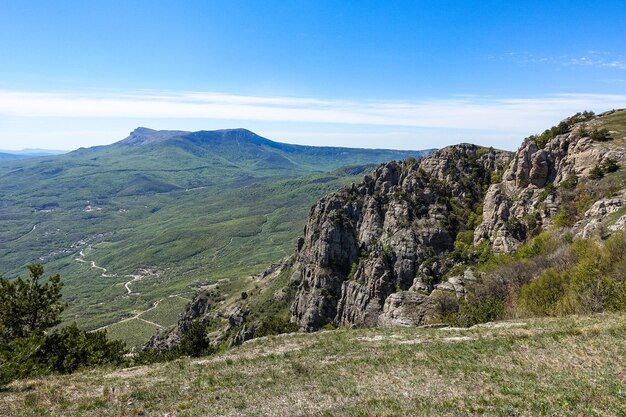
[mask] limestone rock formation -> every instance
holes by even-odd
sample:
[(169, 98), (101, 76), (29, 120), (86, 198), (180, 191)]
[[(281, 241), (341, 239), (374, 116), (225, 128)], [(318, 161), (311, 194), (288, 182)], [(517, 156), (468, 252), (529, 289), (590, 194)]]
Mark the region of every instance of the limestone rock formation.
[(361, 184), (345, 188), (322, 199), (311, 210), (303, 238), (299, 245), (292, 280), (298, 287), (292, 310), (293, 318), (306, 331), (317, 330), (326, 324), (360, 326), (421, 324), (432, 317), (433, 300), (428, 294), (453, 264), (446, 257), (452, 250), (457, 233), (464, 228), (467, 218), (482, 201), (484, 193), (491, 180), (491, 174), (503, 169), (510, 157), (510, 153), (466, 144), (446, 148), (420, 161), (393, 162), (380, 166), (371, 177), (367, 175)]
[(173, 349), (179, 344), (182, 337), (189, 329), (193, 321), (197, 319), (208, 321), (208, 314), (214, 304), (215, 293), (209, 291), (199, 293), (180, 315), (177, 326), (166, 329), (155, 334), (151, 338), (145, 346), (146, 349), (155, 349), (163, 351), (168, 351)]
[[(504, 173), (502, 181), (491, 185), (485, 197), (482, 222), (475, 231), (474, 242), (478, 244), (486, 240), (493, 244), (493, 251), (497, 253), (509, 253), (515, 251), (525, 240), (532, 229), (544, 230), (552, 226), (554, 216), (562, 209), (571, 209), (572, 201), (566, 201), (555, 190), (574, 186), (578, 180), (588, 178), (592, 170), (608, 161), (626, 161), (626, 148), (595, 141), (584, 134), (596, 121), (574, 123), (570, 118), (561, 123), (570, 123), (571, 127), (567, 133), (560, 134), (551, 139), (541, 149), (533, 138), (529, 138), (515, 154), (509, 166)], [(585, 226), (590, 222), (584, 222), (581, 227)], [(614, 204), (610, 201), (602, 204)], [(588, 228), (594, 228), (592, 223)], [(591, 220), (592, 215), (586, 217)]]

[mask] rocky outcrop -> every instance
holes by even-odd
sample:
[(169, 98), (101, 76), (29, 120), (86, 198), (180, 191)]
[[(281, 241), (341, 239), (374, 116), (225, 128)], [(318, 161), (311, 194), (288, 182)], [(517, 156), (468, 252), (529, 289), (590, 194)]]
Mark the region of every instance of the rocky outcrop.
[(610, 215), (619, 211), (626, 206), (626, 190), (612, 197), (604, 198), (597, 201), (585, 212), (583, 218), (576, 223), (573, 227), (576, 237), (585, 239), (597, 237), (606, 238), (609, 233), (622, 230), (626, 230), (626, 215), (617, 218), (615, 222), (610, 222)]
[(480, 205), (493, 173), (502, 170), (510, 158), (510, 153), (466, 144), (462, 144), (444, 149), (420, 161), (393, 162), (380, 166), (372, 176), (366, 176), (361, 184), (345, 188), (320, 200), (311, 210), (303, 238), (299, 243), (292, 281), (298, 288), (292, 310), (293, 319), (306, 331), (313, 331), (327, 324), (357, 326), (421, 324), (432, 316), (433, 301), (427, 295), (455, 262), (446, 256), (452, 251), (457, 233), (465, 228), (468, 217)]
[(390, 327), (409, 326), (431, 322), (432, 320), (436, 319), (437, 305), (440, 299), (448, 296), (460, 299), (466, 297), (469, 287), (476, 283), (476, 279), (472, 270), (468, 268), (463, 275), (454, 276), (450, 277), (445, 281), (434, 286), (434, 289), (429, 295), (422, 291), (415, 291), (414, 287), (406, 291), (399, 291), (391, 294), (385, 301), (382, 313), (379, 317), (377, 325)]
[(626, 205), (626, 191), (613, 197), (602, 199), (597, 201), (585, 212), (584, 217), (587, 218), (599, 218), (614, 213), (618, 211)]
[(533, 137), (529, 138), (515, 154), (503, 175), (501, 182), (491, 185), (485, 197), (482, 222), (477, 228), (474, 235), (474, 243), (479, 244), (484, 241), (490, 241), (495, 253), (510, 253), (519, 248), (532, 230), (545, 230), (551, 226), (555, 214), (568, 205), (573, 204), (556, 190), (575, 186), (578, 180), (588, 178), (591, 171), (609, 160), (622, 161), (626, 158), (626, 150), (620, 147), (594, 141), (583, 133), (596, 123), (596, 119), (583, 123), (573, 123), (569, 118), (562, 123), (570, 123), (569, 133), (557, 135), (540, 148)]
[(149, 340), (143, 349), (155, 349), (161, 351), (169, 351), (175, 349), (188, 332), (194, 322), (200, 322), (214, 330), (206, 336), (215, 348), (223, 344), (229, 347), (239, 345), (252, 338), (258, 325), (258, 316), (255, 321), (250, 319), (252, 309), (255, 304), (255, 298), (264, 290), (272, 291), (273, 295), (272, 299), (273, 303), (290, 305), (289, 291), (281, 285), (277, 292), (274, 282), (280, 275), (290, 271), (294, 256), (288, 256), (272, 264), (261, 273), (248, 277), (248, 285), (245, 291), (238, 291), (236, 297), (227, 297), (222, 292), (221, 284), (202, 285), (201, 289), (180, 315), (176, 325), (166, 329), (162, 329)]
[(198, 294), (180, 315), (177, 326), (160, 331), (153, 335), (144, 347), (146, 349), (156, 349), (162, 351), (168, 351), (174, 349), (180, 342), (183, 336), (189, 329), (192, 323), (197, 319), (209, 322), (209, 313), (214, 305), (217, 295), (214, 291), (203, 291)]

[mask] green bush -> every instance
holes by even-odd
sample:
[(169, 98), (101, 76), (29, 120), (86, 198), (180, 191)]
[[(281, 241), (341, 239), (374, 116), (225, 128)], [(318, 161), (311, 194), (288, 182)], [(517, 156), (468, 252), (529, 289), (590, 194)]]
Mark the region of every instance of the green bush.
[[(605, 241), (603, 251), (603, 264), (612, 266), (614, 273), (616, 267), (619, 267), (620, 263), (626, 262), (626, 232), (620, 232), (615, 234)], [(620, 281), (626, 281), (626, 274), (618, 273), (613, 276)]]
[(569, 132), (571, 128), (570, 124), (562, 120), (558, 125), (546, 130), (541, 134), (537, 136), (531, 136), (530, 138), (534, 140), (538, 147), (538, 148), (543, 149), (547, 143), (549, 141), (553, 139), (557, 136)]
[(547, 255), (555, 251), (560, 244), (556, 238), (549, 232), (542, 232), (533, 239), (521, 246), (518, 250), (516, 256), (521, 259), (527, 259), (541, 255)]
[(534, 211), (524, 215), (523, 219), (523, 223), (527, 232), (527, 236), (531, 237), (535, 235), (541, 231), (540, 223), (541, 219), (539, 212)]
[(564, 179), (560, 184), (561, 187), (567, 190), (571, 190), (575, 189), (578, 183), (578, 177), (574, 174), (573, 174)]
[(611, 173), (615, 172), (619, 170), (619, 166), (616, 161), (610, 158), (606, 158), (603, 162), (600, 167), (602, 171), (607, 173)]
[(261, 337), (270, 335), (274, 335), (286, 333), (291, 333), (299, 331), (299, 324), (291, 322), (288, 318), (277, 316), (270, 316), (263, 319), (260, 325), (256, 329), (254, 333), (254, 337)]
[(593, 180), (598, 180), (604, 177), (604, 173), (602, 169), (599, 165), (596, 165), (589, 173), (589, 178)]
[(474, 212), (469, 213), (465, 226), (468, 230), (474, 230), (476, 227), (482, 223), (482, 206), (480, 206), (481, 214)]
[(497, 184), (501, 182), (503, 177), (504, 169), (503, 169), (496, 171), (492, 171), (490, 175), (490, 184)]
[(207, 326), (197, 319), (196, 321), (192, 322), (189, 328), (182, 338), (177, 348), (177, 353), (182, 356), (188, 356), (197, 357), (207, 355), (213, 352), (206, 336), (206, 332)]
[(4, 385), (16, 379), (43, 374), (49, 371), (37, 361), (37, 353), (45, 341), (44, 335), (33, 335), (29, 337), (17, 338), (0, 343), (0, 386)]
[(335, 330), (336, 328), (333, 324), (329, 322), (329, 323), (324, 324), (321, 329), (322, 330)]
[(446, 293), (438, 293), (434, 300), (435, 302), (435, 312), (438, 321), (451, 325), (455, 325), (456, 321), (456, 314), (459, 312), (460, 308), (459, 300), (455, 295)]
[(547, 197), (555, 192), (555, 188), (553, 183), (549, 183), (551, 184), (546, 185), (539, 194), (538, 196), (538, 200), (541, 201), (545, 201)]
[(467, 259), (473, 256), (474, 252), (474, 248), (473, 244), (474, 234), (473, 230), (467, 230), (458, 233), (455, 240), (454, 245), (454, 251), (457, 257), (461, 259)]
[(588, 133), (589, 138), (595, 141), (599, 141), (603, 142), (608, 141), (612, 139), (609, 132), (606, 128), (602, 128), (600, 129), (595, 129)]
[(123, 362), (123, 356), (126, 352), (126, 345), (120, 341), (107, 341), (106, 330), (88, 333), (80, 330), (74, 322), (73, 324), (47, 335), (44, 342), (36, 355), (39, 363), (51, 372), (64, 373), (71, 373), (80, 368), (111, 364), (118, 365)]
[(441, 316), (441, 321), (452, 326), (459, 327), (470, 327), (477, 324), (505, 319), (505, 303), (501, 300), (490, 298), (484, 299), (473, 299), (469, 301), (461, 299), (459, 302), (459, 307), (457, 312), (451, 312), (445, 315)]
[(570, 277), (568, 296), (565, 301), (566, 313), (574, 313), (583, 314), (599, 312), (607, 310), (623, 310), (626, 306), (626, 298), (624, 298), (624, 284), (626, 278), (619, 269), (626, 253), (626, 236), (622, 233), (618, 233), (606, 241), (602, 248), (591, 240), (581, 239), (574, 241), (571, 250), (577, 255), (577, 262), (570, 266), (568, 273)]
[(47, 282), (43, 284), (39, 282), (44, 272), (43, 265), (31, 265), (28, 267), (29, 277), (26, 281), (19, 277), (12, 281), (0, 277), (0, 327), (2, 331), (0, 338), (5, 341), (29, 336), (36, 333), (41, 333), (47, 329), (60, 324), (60, 315), (67, 305), (60, 301), (62, 285), (59, 275), (49, 277)]
[(505, 223), (504, 228), (507, 231), (514, 237), (519, 240), (523, 240), (525, 237), (525, 228), (523, 224), (515, 217), (511, 216)]
[(522, 286), (518, 300), (518, 307), (523, 313), (537, 315), (586, 314), (607, 311), (626, 311), (626, 234), (622, 232), (610, 237), (602, 247), (590, 239), (576, 239), (569, 248), (569, 261), (561, 266), (561, 270), (549, 269), (530, 282)]
[(564, 275), (555, 271), (554, 269), (548, 269), (538, 277), (526, 285), (522, 286), (518, 301), (521, 308), (532, 315), (544, 315), (553, 316), (559, 314), (559, 303), (565, 295), (567, 290), (567, 281)]
[(566, 227), (570, 227), (574, 224), (574, 220), (573, 217), (566, 209), (562, 208), (553, 218), (553, 222), (554, 226), (561, 228)]
[(571, 123), (575, 123), (584, 122), (588, 121), (594, 118), (595, 114), (593, 111), (582, 111), (584, 112), (579, 112), (570, 118)]
[(358, 264), (356, 262), (351, 265), (350, 273), (349, 271), (349, 273), (347, 279), (350, 280), (354, 279), (356, 273), (358, 268)]
[(567, 314), (585, 314), (601, 312), (605, 310), (607, 306), (607, 302), (611, 295), (613, 287), (613, 281), (605, 276), (599, 268), (599, 259), (594, 259), (585, 257), (572, 267), (569, 273), (569, 282), (567, 295), (563, 301), (563, 312)]

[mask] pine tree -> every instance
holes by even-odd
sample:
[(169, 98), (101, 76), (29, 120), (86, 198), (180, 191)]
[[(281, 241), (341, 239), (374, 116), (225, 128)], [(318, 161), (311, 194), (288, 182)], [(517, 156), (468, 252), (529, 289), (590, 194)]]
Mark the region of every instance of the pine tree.
[(0, 277), (0, 338), (5, 341), (26, 337), (35, 334), (41, 334), (46, 330), (60, 323), (60, 315), (67, 305), (60, 301), (62, 285), (59, 274), (49, 277), (47, 283), (41, 283), (40, 280), (44, 272), (43, 265), (29, 265), (29, 278), (25, 280), (19, 277), (12, 282)]

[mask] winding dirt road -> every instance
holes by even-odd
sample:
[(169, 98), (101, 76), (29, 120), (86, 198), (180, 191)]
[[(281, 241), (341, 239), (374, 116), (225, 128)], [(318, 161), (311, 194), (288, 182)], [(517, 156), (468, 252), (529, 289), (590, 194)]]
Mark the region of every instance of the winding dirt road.
[[(74, 260), (80, 263), (85, 263), (89, 264), (92, 269), (97, 269), (102, 271), (101, 276), (105, 278), (110, 278), (117, 277), (119, 274), (107, 274), (107, 269), (96, 264), (95, 261), (89, 261), (85, 260), (85, 253), (81, 250), (78, 257), (77, 256)], [(126, 282), (124, 286), (127, 292), (127, 296), (133, 293), (130, 287), (131, 283), (138, 281), (146, 277), (148, 275), (136, 275), (130, 274), (121, 276), (127, 278), (133, 278)]]

